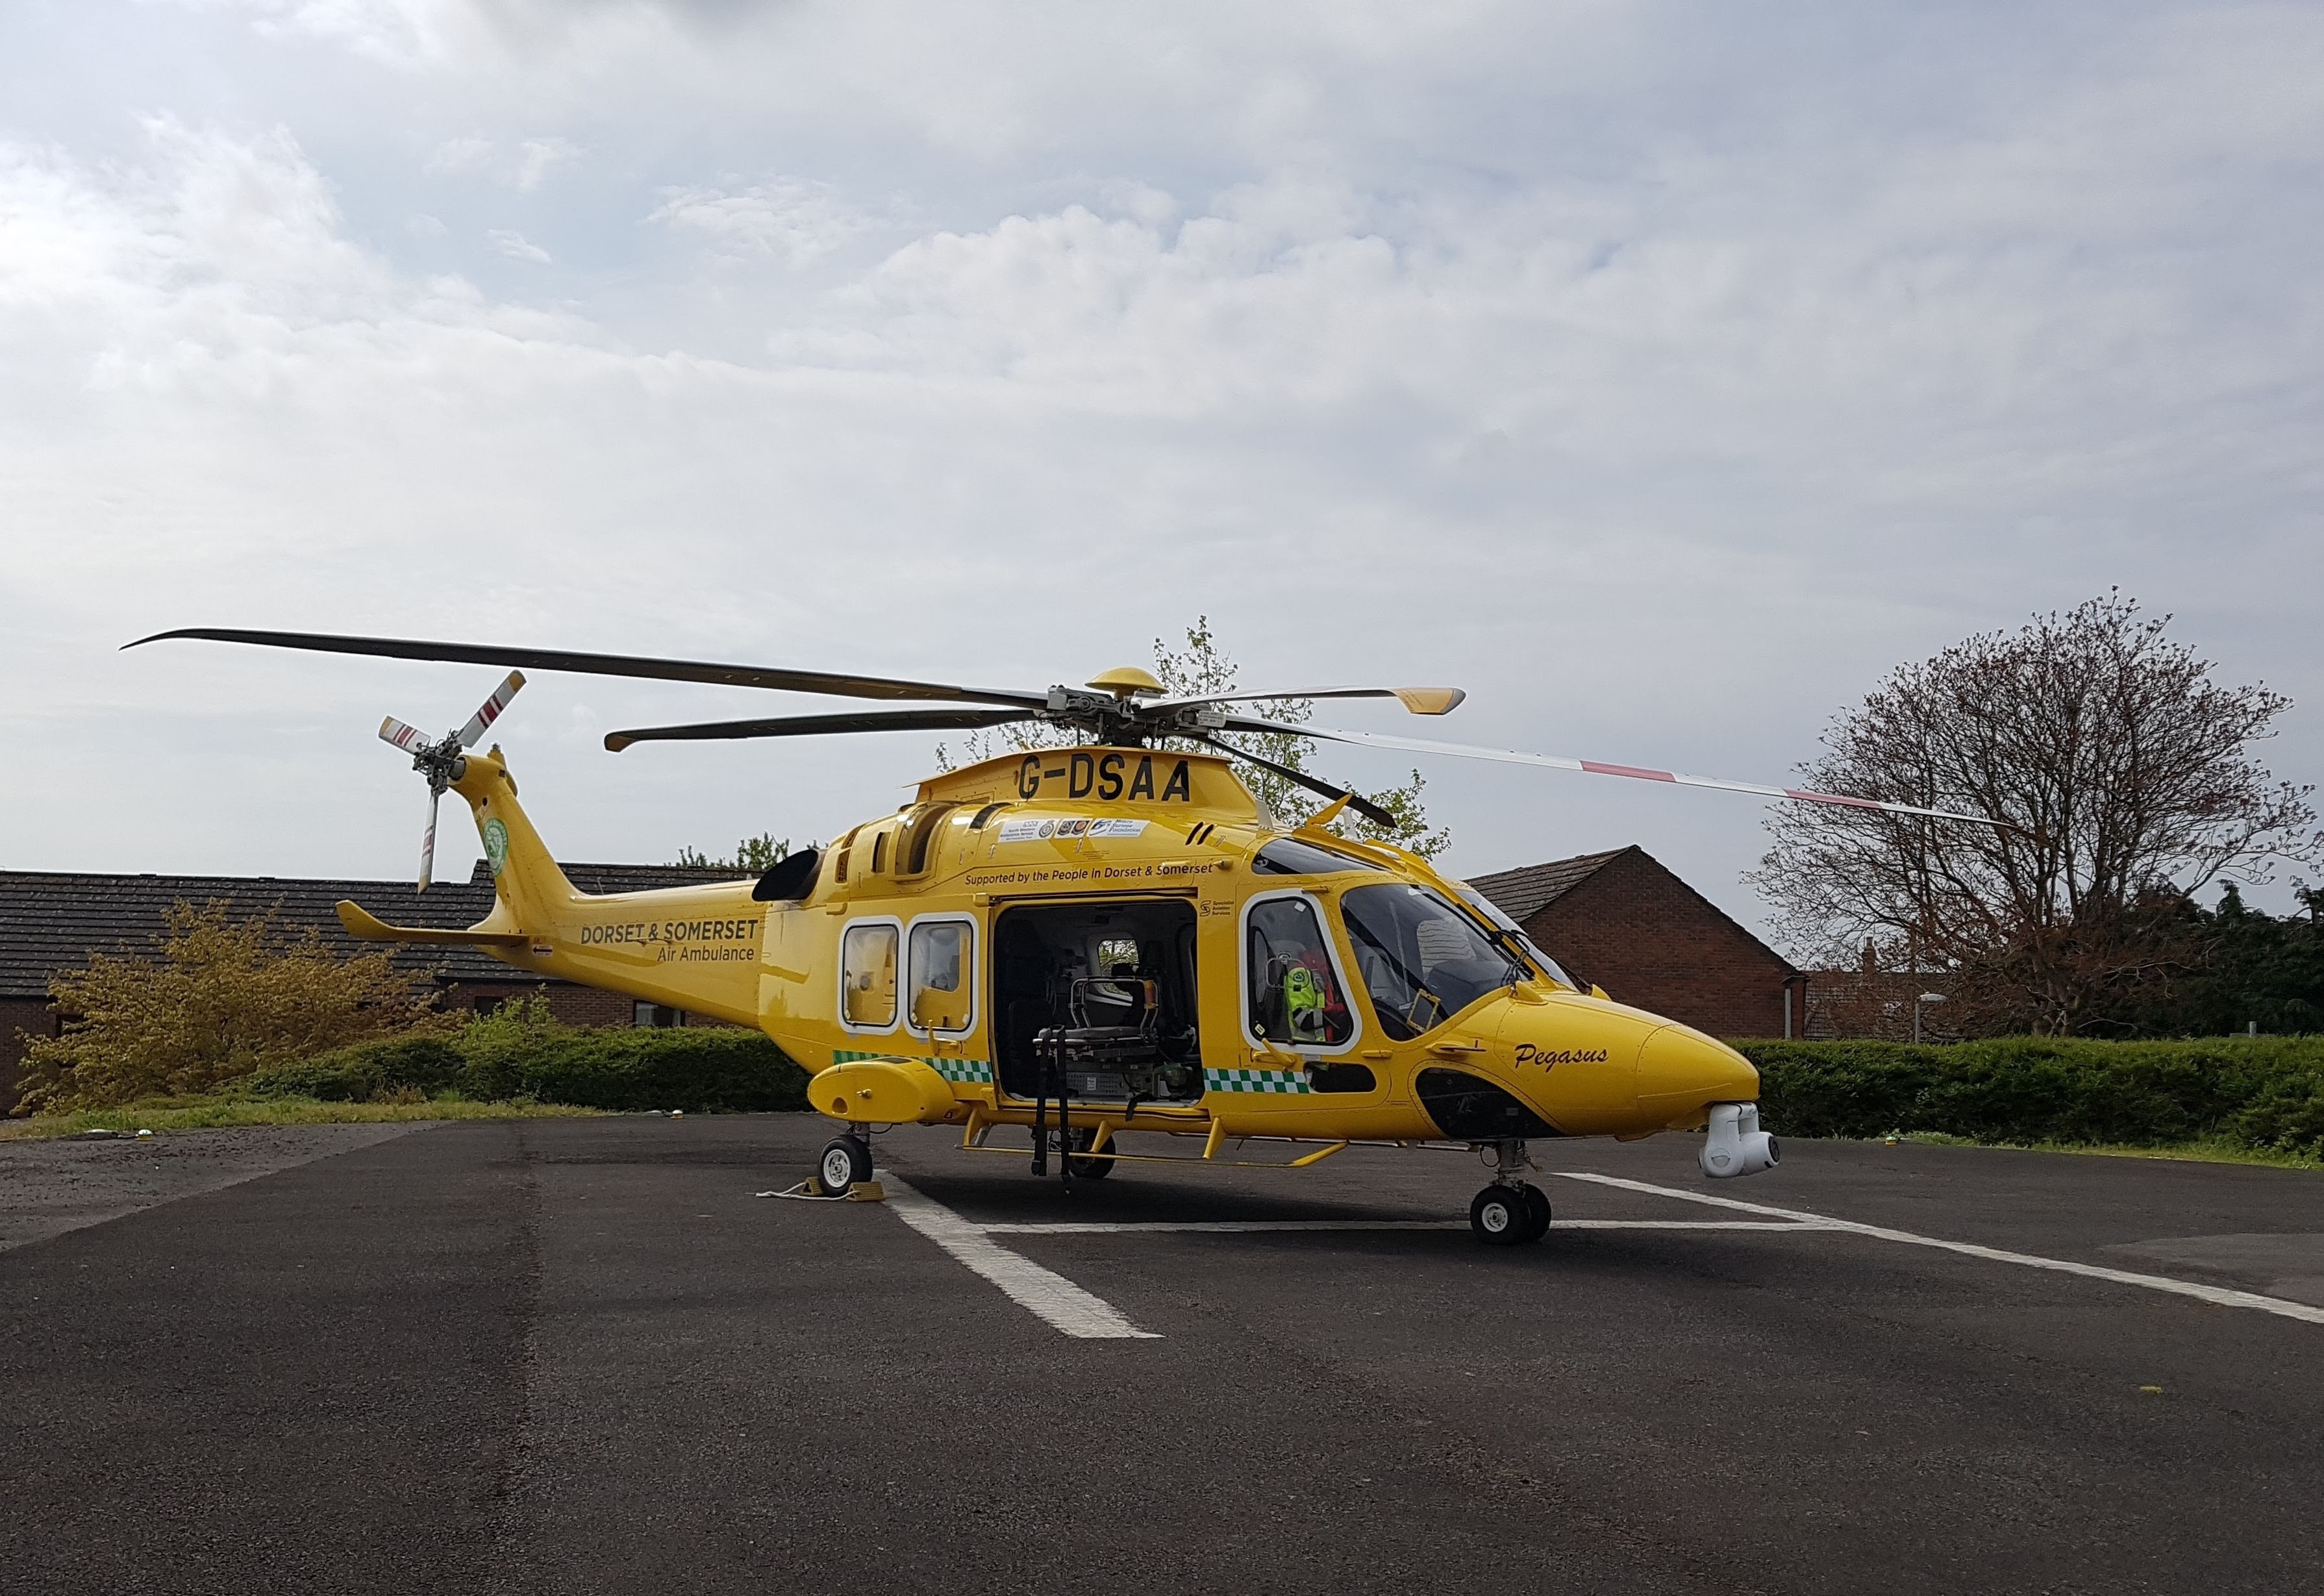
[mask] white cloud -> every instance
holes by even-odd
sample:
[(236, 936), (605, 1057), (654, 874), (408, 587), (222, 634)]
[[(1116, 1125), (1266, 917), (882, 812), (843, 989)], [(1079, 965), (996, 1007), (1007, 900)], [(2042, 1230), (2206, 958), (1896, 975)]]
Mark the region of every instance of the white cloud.
[(487, 239), (497, 251), (509, 258), (543, 264), (552, 263), (552, 257), (546, 250), (526, 239), (521, 233), (511, 230), (494, 229), (487, 233)]
[(577, 145), (563, 138), (549, 137), (524, 140), (520, 146), (515, 180), (516, 188), (528, 191), (537, 189), (554, 166), (576, 161), (582, 152)]
[[(209, 69), (285, 126), (224, 132), (157, 120), (139, 159), (71, 154), (72, 135), (0, 152), (0, 479), (8, 484), (0, 649), (14, 724), (88, 780), (0, 773), (0, 811), (38, 863), (403, 871), (413, 798), (365, 739), (381, 712), (457, 718), (477, 692), (459, 671), (105, 650), (135, 632), (204, 620), (508, 637), (632, 650), (859, 663), (899, 675), (1073, 681), (1206, 610), (1257, 676), (1307, 679), (1396, 668), (1471, 686), (1456, 737), (1769, 778), (1808, 752), (1821, 718), (1890, 661), (2121, 579), (2244, 677), (2324, 699), (2311, 647), (2324, 295), (2311, 281), (2324, 27), (2304, 14), (2061, 7), (2037, 51), (1950, 12), (1952, 44), (1904, 61), (1880, 32), (1897, 14), (1762, 40), (1716, 7), (1182, 7), (1149, 17), (1092, 9), (664, 7), (348, 4), (246, 6), (273, 34), (224, 29)], [(506, 727), (558, 843), (582, 855), (650, 857), (767, 827), (829, 835), (923, 762), (918, 740), (595, 755), (564, 728), (726, 714), (687, 693), (544, 679)], [(1641, 840), (1743, 915), (1752, 807), (1436, 766), (1430, 789), (1471, 870)], [(236, 703), (301, 704), (314, 724), (271, 781), (218, 780)], [(413, 211), (541, 268), (512, 299), (399, 263), (437, 259)], [(2273, 752), (2292, 774), (2324, 764), (2315, 704)], [(1385, 780), (1396, 767), (1356, 752), (1333, 766)]]
[(469, 134), (446, 140), (437, 147), (426, 164), (425, 170), (431, 174), (471, 172), (484, 168), (493, 161), (498, 149), (493, 140), (480, 135)]
[(706, 188), (677, 188), (663, 189), (663, 202), (646, 219), (705, 234), (727, 252), (779, 260), (796, 268), (835, 252), (878, 225), (872, 217), (844, 203), (831, 185), (787, 177), (733, 192)]
[(526, 193), (539, 189), (554, 168), (578, 161), (584, 151), (571, 140), (552, 136), (523, 139), (506, 150), (494, 139), (479, 134), (466, 134), (440, 143), (423, 168), (429, 175), (479, 175)]

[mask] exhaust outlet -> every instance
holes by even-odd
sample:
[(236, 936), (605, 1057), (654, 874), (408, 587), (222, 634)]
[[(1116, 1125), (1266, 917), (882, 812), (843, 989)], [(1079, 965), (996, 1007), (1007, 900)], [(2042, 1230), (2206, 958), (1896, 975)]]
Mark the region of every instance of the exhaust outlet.
[(1706, 1139), (1698, 1160), (1706, 1177), (1727, 1178), (1758, 1173), (1773, 1168), (1779, 1163), (1779, 1149), (1775, 1138), (1759, 1130), (1757, 1102), (1729, 1102), (1711, 1105)]

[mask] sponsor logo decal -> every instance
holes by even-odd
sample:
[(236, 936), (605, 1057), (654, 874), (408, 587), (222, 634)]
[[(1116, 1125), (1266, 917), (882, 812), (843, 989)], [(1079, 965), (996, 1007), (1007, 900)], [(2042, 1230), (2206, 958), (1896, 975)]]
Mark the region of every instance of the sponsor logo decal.
[(1146, 820), (1080, 816), (1028, 817), (1005, 820), (999, 830), (999, 841), (1003, 844), (1047, 840), (1067, 840), (1075, 838), (1134, 837), (1141, 835), (1148, 825)]
[(483, 844), (493, 877), (497, 879), (506, 867), (509, 849), (507, 826), (497, 817), (486, 820), (482, 829)]

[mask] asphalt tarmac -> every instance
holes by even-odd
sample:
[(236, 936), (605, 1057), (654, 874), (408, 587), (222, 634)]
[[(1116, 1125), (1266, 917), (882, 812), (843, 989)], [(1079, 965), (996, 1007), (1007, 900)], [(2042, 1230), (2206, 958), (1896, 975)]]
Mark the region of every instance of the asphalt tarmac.
[[(945, 1132), (896, 1131), (879, 1144), (891, 1202), (829, 1204), (754, 1196), (802, 1177), (829, 1128), (805, 1116), (475, 1122), (304, 1148), (228, 1185), (152, 1177), (158, 1139), (59, 1154), (0, 1145), (0, 1213), (40, 1208), (40, 1232), (0, 1255), (0, 1591), (2324, 1591), (2324, 1177), (2301, 1172), (1954, 1149), (1793, 1142), (1773, 1175), (1708, 1184), (1686, 1139), (1535, 1147), (1559, 1222), (1540, 1246), (1484, 1249), (1464, 1223), (1480, 1174), (1463, 1153), (1349, 1151), (1300, 1173), (1124, 1166), (1104, 1183), (1033, 1183), (1020, 1157), (963, 1155)], [(62, 1230), (50, 1162), (70, 1157), (79, 1195)]]

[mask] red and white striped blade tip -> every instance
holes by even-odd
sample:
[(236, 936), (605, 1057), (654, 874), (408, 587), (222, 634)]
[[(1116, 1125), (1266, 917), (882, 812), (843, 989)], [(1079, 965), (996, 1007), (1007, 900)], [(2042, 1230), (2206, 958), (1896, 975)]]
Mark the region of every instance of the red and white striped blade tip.
[(464, 749), (473, 747), (503, 712), (526, 681), (521, 671), (512, 671), (484, 703), (457, 734), (459, 745)]
[(381, 739), (407, 752), (417, 753), (433, 741), (417, 728), (389, 715), (383, 720), (377, 733)]
[(1894, 802), (1804, 790), (1580, 759), (1370, 733), (1286, 725), (1283, 729), (1295, 734), (1399, 750), (1650, 780), (1791, 800), (1985, 825), (2007, 826), (1991, 817)]

